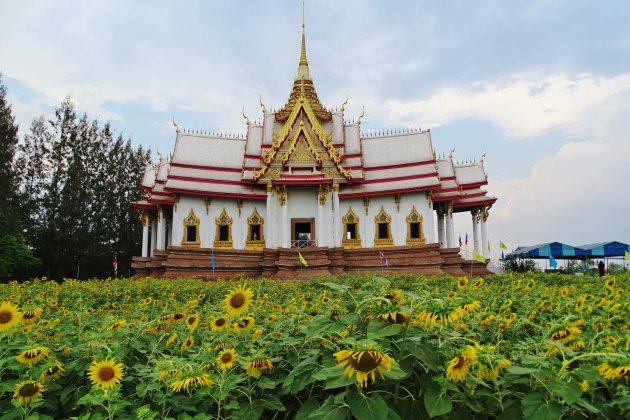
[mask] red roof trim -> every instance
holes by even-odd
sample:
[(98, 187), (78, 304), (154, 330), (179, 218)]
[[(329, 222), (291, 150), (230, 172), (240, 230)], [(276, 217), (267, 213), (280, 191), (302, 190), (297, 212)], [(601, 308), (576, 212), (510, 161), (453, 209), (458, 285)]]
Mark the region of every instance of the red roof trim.
[[(210, 179), (191, 177), (171, 175), (170, 174), (169, 179), (193, 182), (197, 182), (214, 184), (237, 185), (244, 185), (244, 183), (240, 181), (220, 180), (214, 179)], [(164, 188), (169, 191), (173, 190), (170, 188)]]
[(221, 193), (200, 191), (198, 190), (193, 190), (173, 189), (169, 188), (169, 191), (185, 194), (194, 195), (214, 197), (223, 198), (242, 198), (254, 200), (261, 200), (263, 201), (267, 199), (267, 195), (239, 194)]
[[(437, 172), (432, 173), (417, 175), (405, 176), (388, 178), (369, 180), (364, 180), (356, 183), (365, 184), (371, 184), (389, 182), (410, 180), (428, 178), (433, 177), (437, 177)], [(430, 188), (435, 189), (435, 185)]]
[(332, 184), (334, 180), (327, 178), (321, 178), (317, 179), (280, 179), (272, 180), (272, 185), (319, 185)]
[(261, 156), (257, 155), (245, 154), (244, 157), (246, 159), (250, 159), (261, 160), (262, 158)]
[(343, 156), (345, 159), (358, 158), (362, 158), (362, 154), (360, 153), (356, 154), (347, 154)]
[(243, 167), (242, 171), (252, 171), (260, 169), (260, 167), (252, 167), (246, 166), (248, 167)]
[(456, 209), (462, 211), (467, 211), (467, 209), (472, 209), (482, 205), (494, 204), (497, 200), (497, 198), (492, 198), (494, 199), (490, 199), (472, 203), (459, 203), (459, 205), (456, 201), (453, 206)]
[(431, 185), (426, 187), (410, 188), (393, 190), (381, 191), (376, 192), (358, 193), (340, 193), (339, 196), (340, 199), (356, 198), (368, 197), (389, 195), (394, 194), (407, 193), (427, 191), (432, 189)]
[[(171, 163), (171, 167), (176, 167), (192, 169), (205, 170), (210, 170), (222, 172), (241, 172), (243, 168), (225, 168), (219, 167), (207, 166), (188, 164), (175, 163)], [(169, 179), (173, 176), (169, 175)]]
[(153, 191), (152, 190), (151, 195), (163, 196), (167, 197), (171, 197), (173, 196), (172, 193), (168, 193), (157, 191)]
[(150, 205), (133, 203), (131, 205), (132, 208), (150, 210), (156, 210), (156, 206), (154, 205)]
[(372, 171), (392, 169), (411, 167), (428, 165), (435, 164), (435, 160), (429, 160), (431, 161), (415, 162), (402, 164), (390, 165), (379, 166), (369, 167), (364, 167), (363, 170), (367, 172)]
[(487, 180), (482, 182), (470, 183), (459, 183), (460, 186), (464, 189), (472, 189), (478, 187), (484, 186), (488, 184)]
[(440, 180), (444, 181), (448, 181), (455, 180), (456, 182), (456, 178), (455, 176), (451, 176), (449, 177), (440, 177)]
[(321, 174), (305, 174), (301, 175), (297, 174), (284, 174), (283, 173), (282, 178), (287, 179), (304, 179), (308, 178), (309, 179), (318, 178), (318, 179), (323, 177), (323, 175)]

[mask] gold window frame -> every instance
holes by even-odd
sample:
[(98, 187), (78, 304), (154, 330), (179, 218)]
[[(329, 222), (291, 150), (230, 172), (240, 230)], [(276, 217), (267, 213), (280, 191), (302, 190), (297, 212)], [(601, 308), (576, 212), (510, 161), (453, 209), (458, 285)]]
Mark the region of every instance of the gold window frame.
[[(374, 239), (375, 247), (380, 247), (393, 246), (393, 241), (391, 229), (391, 216), (385, 211), (382, 205), (379, 213), (374, 217), (375, 225), (375, 235)], [(379, 238), (379, 224), (386, 224), (387, 228), (387, 238), (383, 239)]]
[[(255, 207), (249, 218), (248, 216), (247, 223), (248, 227), (247, 232), (246, 243), (245, 250), (253, 250), (262, 251), (264, 247), (265, 243), (264, 234), (264, 219), (260, 215)], [(256, 225), (260, 226), (260, 238), (255, 240), (251, 239), (252, 233), (252, 226), (256, 226)]]
[[(183, 229), (182, 246), (187, 247), (200, 247), (200, 234), (199, 229), (200, 221), (194, 212), (195, 211), (191, 208), (189, 213), (183, 220)], [(195, 240), (192, 242), (188, 236), (188, 227), (195, 227)]]
[[(220, 249), (233, 249), (232, 232), (232, 219), (227, 213), (226, 209), (224, 207), (219, 216), (215, 220), (215, 228), (216, 226), (215, 234), (214, 247)], [(227, 226), (228, 230), (228, 241), (220, 241), (220, 228), (223, 226)]]
[[(342, 239), (342, 245), (344, 249), (350, 249), (361, 248), (360, 224), (360, 219), (354, 212), (351, 206), (347, 213), (342, 219), (344, 229)], [(355, 224), (356, 239), (347, 239), (348, 227), (348, 223), (352, 223)]]
[[(417, 210), (414, 204), (410, 213), (406, 218), (407, 226), (407, 236), (406, 240), (408, 245), (420, 245), (425, 243), (425, 236), (423, 226), (423, 217)], [(411, 223), (419, 223), (419, 238), (411, 238)]]

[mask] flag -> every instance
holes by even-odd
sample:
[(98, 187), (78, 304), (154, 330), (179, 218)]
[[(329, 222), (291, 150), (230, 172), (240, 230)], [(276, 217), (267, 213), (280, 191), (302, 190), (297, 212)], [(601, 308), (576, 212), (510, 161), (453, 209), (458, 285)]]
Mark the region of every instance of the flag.
[(459, 237), (459, 246), (460, 248), (462, 247), (462, 243), (461, 234)]
[(308, 267), (308, 263), (307, 262), (300, 252), (298, 251), (299, 260), (302, 265), (306, 267)]
[(625, 260), (630, 261), (630, 252), (626, 251), (625, 250), (624, 258)]
[(475, 261), (482, 263), (486, 263), (484, 256), (476, 251), (473, 250), (472, 256), (472, 260)]
[(504, 252), (502, 249), (501, 254), (500, 260), (503, 260), (501, 261), (505, 260)]
[(211, 260), (211, 267), (214, 273), (214, 271), (216, 266), (215, 261), (214, 250), (212, 247)]
[(507, 246), (501, 241), (499, 243), (499, 248), (503, 250), (508, 250)]
[(468, 243), (468, 235), (466, 232), (465, 240), (465, 244), (467, 247)]
[(113, 274), (114, 272), (114, 277), (117, 277), (118, 262), (117, 261), (117, 256), (116, 254), (112, 264)]
[(388, 260), (382, 251), (379, 251), (379, 256), (381, 260), (382, 265), (386, 266), (390, 265), (388, 263)]
[(549, 257), (549, 261), (550, 265), (553, 269), (557, 268), (557, 262), (554, 257), (553, 257), (550, 252)]

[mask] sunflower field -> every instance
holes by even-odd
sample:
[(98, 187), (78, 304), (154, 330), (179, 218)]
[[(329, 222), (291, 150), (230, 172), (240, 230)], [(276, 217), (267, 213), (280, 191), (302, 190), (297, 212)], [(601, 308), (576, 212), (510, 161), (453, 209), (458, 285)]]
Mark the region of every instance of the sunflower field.
[(197, 280), (115, 279), (81, 281), (66, 279), (60, 283), (44, 279), (0, 285), (0, 411), (3, 419), (99, 418), (150, 419), (247, 419), (268, 418), (325, 419), (524, 418), (531, 419), (630, 418), (630, 320), (628, 316), (630, 273), (602, 278), (536, 274), (516, 274), (472, 279), (444, 276), (336, 276), (306, 281), (238, 280), (210, 282)]

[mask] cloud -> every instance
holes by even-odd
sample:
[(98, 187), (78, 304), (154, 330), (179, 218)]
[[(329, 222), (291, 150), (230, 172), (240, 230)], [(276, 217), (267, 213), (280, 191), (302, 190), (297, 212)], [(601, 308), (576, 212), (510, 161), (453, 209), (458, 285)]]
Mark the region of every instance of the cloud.
[(630, 92), (630, 74), (623, 74), (609, 78), (596, 77), (590, 74), (583, 74), (574, 76), (562, 73), (548, 76), (541, 80), (527, 77), (514, 77), (503, 83), (480, 83), (474, 90), (455, 87), (443, 88), (427, 99), (412, 101), (388, 100), (381, 105), (377, 112), (383, 115), (392, 124), (407, 125), (421, 120), (423, 126), (437, 127), (460, 119), (476, 118), (490, 122), (502, 128), (508, 137), (525, 138), (541, 134), (553, 129), (568, 133), (585, 131), (590, 123), (593, 110), (606, 106), (615, 106), (610, 100), (619, 94)]

